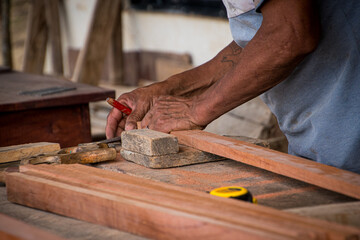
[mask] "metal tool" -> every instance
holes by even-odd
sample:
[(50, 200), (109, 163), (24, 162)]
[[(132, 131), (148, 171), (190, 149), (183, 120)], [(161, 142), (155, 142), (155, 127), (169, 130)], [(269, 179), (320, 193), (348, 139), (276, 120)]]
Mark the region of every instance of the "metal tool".
[(217, 188), (211, 191), (210, 192), (211, 195), (228, 198), (232, 198), (249, 202), (257, 204), (257, 199), (253, 197), (251, 193), (245, 188), (236, 186), (226, 186), (228, 187), (223, 187)]

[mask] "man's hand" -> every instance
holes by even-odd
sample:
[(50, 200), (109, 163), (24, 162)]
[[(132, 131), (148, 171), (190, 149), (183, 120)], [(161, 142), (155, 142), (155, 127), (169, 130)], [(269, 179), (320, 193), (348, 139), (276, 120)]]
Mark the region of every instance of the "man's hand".
[(153, 96), (158, 96), (152, 92), (154, 91), (148, 90), (144, 90), (147, 88), (140, 88), (131, 92), (123, 94), (117, 99), (119, 102), (131, 108), (133, 112), (128, 116), (127, 116), (114, 107), (109, 114), (107, 119), (106, 132), (106, 138), (112, 138), (116, 136), (120, 136), (121, 132), (125, 130), (135, 129), (137, 121), (141, 121), (145, 115), (151, 107)]
[[(170, 77), (166, 80), (146, 87), (139, 88), (129, 93), (124, 94), (119, 97), (118, 101), (132, 109), (132, 113), (128, 116), (123, 115), (119, 110), (114, 109), (109, 113), (107, 121), (106, 132), (107, 139), (120, 135), (122, 131), (136, 128), (136, 122), (142, 120), (155, 102), (157, 102), (156, 107), (150, 112), (154, 113), (159, 106), (166, 104), (169, 97), (160, 98), (161, 101), (152, 101), (160, 96), (174, 96), (171, 101), (174, 106), (176, 101), (182, 99), (176, 103), (180, 105), (186, 103), (185, 98), (177, 98), (180, 96), (185, 96), (195, 98), (223, 76), (237, 62), (242, 49), (234, 42), (232, 42), (209, 62), (185, 72)], [(157, 113), (154, 118), (148, 115), (146, 119), (146, 124), (143, 120), (143, 127), (148, 127), (166, 132), (173, 130), (203, 128), (200, 126), (205, 126), (209, 122), (196, 120), (197, 116), (204, 116), (205, 110), (202, 113), (188, 117), (183, 116), (182, 120), (172, 121), (167, 120), (165, 124), (160, 124), (164, 119)], [(193, 107), (187, 109), (186, 114), (191, 113)], [(166, 116), (174, 115), (174, 112), (170, 113), (166, 113), (163, 111)], [(193, 106), (192, 104), (187, 106)], [(185, 108), (185, 105), (181, 107)], [(175, 111), (175, 108), (171, 108)]]
[(149, 112), (148, 111), (141, 123), (142, 128), (148, 127), (148, 128), (159, 131), (169, 133), (170, 131), (177, 130), (200, 129), (204, 129), (204, 122), (201, 122), (201, 116), (198, 115), (195, 108), (196, 102), (191, 98), (168, 96), (159, 96), (161, 97), (154, 98), (153, 101), (152, 107)]

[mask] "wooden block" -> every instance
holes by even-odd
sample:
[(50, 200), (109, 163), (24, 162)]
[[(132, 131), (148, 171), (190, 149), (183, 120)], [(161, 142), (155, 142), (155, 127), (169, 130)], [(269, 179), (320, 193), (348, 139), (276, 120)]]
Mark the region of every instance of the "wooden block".
[(134, 130), (126, 131), (122, 132), (121, 136), (122, 148), (127, 150), (146, 155), (151, 156), (156, 156), (177, 153), (179, 149), (177, 138), (169, 134), (164, 133), (148, 129), (136, 129)]
[(0, 147), (0, 163), (2, 163), (16, 161), (36, 155), (44, 153), (52, 152), (60, 150), (60, 146), (58, 143), (40, 142), (38, 143), (33, 143), (17, 145), (4, 147)]
[(11, 173), (6, 176), (7, 194), (9, 201), (98, 224), (104, 225), (151, 238), (160, 239), (176, 238), (185, 239), (306, 239), (357, 239), (360, 235), (359, 229), (354, 228), (303, 217), (269, 208), (237, 200), (221, 198), (204, 193), (171, 185), (117, 173), (76, 164), (51, 166), (47, 165), (31, 165), (21, 166), (22, 173)]
[(3, 214), (0, 214), (0, 239), (7, 240), (37, 240), (41, 239), (56, 240), (60, 240), (64, 238), (62, 238), (47, 232), (25, 223), (11, 217), (7, 216)]
[(123, 149), (120, 152), (122, 157), (129, 161), (142, 165), (149, 168), (168, 168), (189, 165), (193, 164), (209, 162), (213, 161), (224, 160), (224, 158), (213, 154), (208, 153), (192, 148), (183, 145), (179, 145), (179, 153), (157, 156), (149, 156), (142, 154)]
[(225, 137), (199, 130), (191, 130), (189, 131), (177, 131), (170, 133), (178, 138), (179, 143), (204, 151), (208, 152), (260, 168), (298, 180), (302, 181), (330, 190), (355, 198), (360, 199), (360, 175), (355, 173), (319, 163), (306, 159), (257, 146), (252, 144)]

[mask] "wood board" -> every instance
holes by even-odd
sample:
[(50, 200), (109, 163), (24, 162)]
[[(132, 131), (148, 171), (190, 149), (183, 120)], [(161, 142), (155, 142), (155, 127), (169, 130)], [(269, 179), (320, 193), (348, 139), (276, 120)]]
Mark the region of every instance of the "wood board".
[(196, 239), (200, 238), (215, 239), (228, 239), (232, 238), (255, 239), (345, 239), (352, 237), (357, 240), (360, 236), (360, 230), (353, 228), (302, 217), (269, 208), (231, 199), (226, 199), (199, 192), (149, 180), (145, 181), (143, 179), (80, 165), (36, 166), (29, 165), (20, 167), (21, 173), (11, 173), (7, 175), (7, 189), (8, 199), (13, 202), (75, 218), (99, 224), (105, 225), (148, 237), (160, 239), (179, 238)]
[(49, 152), (53, 152), (59, 150), (60, 150), (60, 145), (57, 143), (41, 142), (37, 142), (39, 143), (33, 143), (16, 145), (4, 147), (0, 147), (0, 163), (4, 163), (9, 162), (16, 161), (36, 155)]
[(248, 143), (225, 137), (199, 130), (189, 130), (187, 131), (177, 131), (170, 133), (178, 138), (179, 143), (204, 151), (238, 161), (279, 174), (302, 181), (355, 198), (360, 199), (360, 175), (358, 174), (322, 164), (302, 158), (264, 148)]

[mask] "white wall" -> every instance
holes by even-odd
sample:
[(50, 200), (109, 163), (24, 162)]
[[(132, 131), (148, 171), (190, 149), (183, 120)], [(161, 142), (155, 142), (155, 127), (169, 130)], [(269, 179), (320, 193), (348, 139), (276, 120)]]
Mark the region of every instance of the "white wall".
[[(137, 50), (143, 50), (179, 53), (187, 53), (191, 54), (195, 66), (201, 64), (215, 56), (219, 51), (232, 41), (230, 30), (226, 19), (214, 18), (191, 15), (168, 13), (161, 13), (138, 11), (130, 9), (124, 11), (123, 16), (124, 51)], [(95, 0), (64, 0), (65, 6), (65, 16), (67, 20), (64, 35), (64, 40), (69, 47), (80, 48), (84, 45), (91, 17), (92, 11), (94, 10)]]
[(132, 50), (136, 49), (182, 53), (188, 53), (192, 56), (194, 65), (199, 65), (209, 60), (228, 44), (232, 41), (230, 30), (226, 19), (204, 17), (165, 13), (153, 13), (133, 11), (126, 11), (124, 14), (124, 46), (125, 50)]

